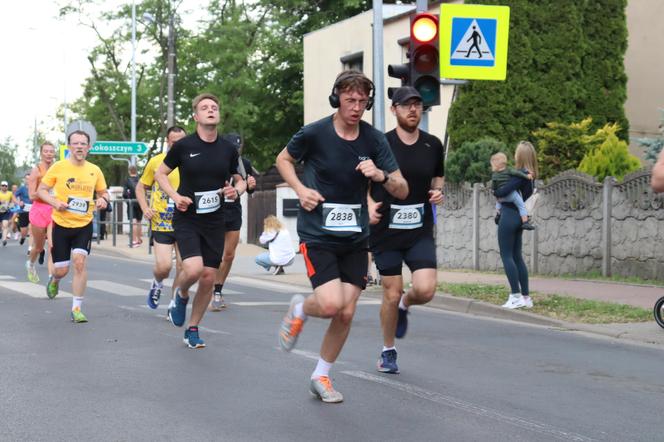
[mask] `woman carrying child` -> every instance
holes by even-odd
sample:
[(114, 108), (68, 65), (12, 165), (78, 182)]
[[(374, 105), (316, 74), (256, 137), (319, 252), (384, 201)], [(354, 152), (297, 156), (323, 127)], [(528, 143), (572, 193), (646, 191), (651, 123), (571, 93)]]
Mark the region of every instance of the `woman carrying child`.
[[(529, 295), (528, 276), (528, 271), (522, 255), (522, 246), (523, 224), (521, 216), (515, 203), (501, 200), (498, 227), (498, 241), (500, 253), (506, 275), (510, 286), (511, 292), (507, 301), (502, 307), (511, 309), (524, 308), (532, 308), (533, 302)], [(515, 155), (515, 169), (531, 174), (534, 180), (538, 174), (536, 152), (532, 144), (526, 141), (520, 141), (516, 148)], [(534, 188), (532, 179), (516, 176), (512, 176), (507, 183), (494, 190), (494, 194), (498, 199), (506, 198), (512, 191), (520, 193), (521, 198), (524, 202), (532, 195)]]

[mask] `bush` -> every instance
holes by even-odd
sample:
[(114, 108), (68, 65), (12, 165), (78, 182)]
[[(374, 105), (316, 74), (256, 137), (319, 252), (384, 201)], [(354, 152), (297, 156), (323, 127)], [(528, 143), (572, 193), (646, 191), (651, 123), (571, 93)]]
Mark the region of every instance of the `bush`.
[(588, 144), (591, 142), (590, 129), (593, 119), (589, 117), (578, 123), (565, 124), (556, 122), (547, 123), (545, 128), (539, 129), (533, 132), (538, 151), (538, 158), (540, 178), (545, 179), (550, 178), (563, 171), (577, 168), (585, 155), (592, 147)]
[(505, 144), (492, 138), (486, 137), (473, 142), (465, 142), (460, 147), (449, 154), (446, 162), (445, 175), (447, 181), (455, 183), (460, 183), (466, 181), (472, 183), (480, 182), (485, 183), (489, 181), (491, 177), (491, 172), (489, 160), (492, 154), (503, 151), (508, 157), (512, 157), (512, 152), (507, 150)]
[(616, 134), (619, 129), (618, 124), (608, 124), (596, 132), (589, 144), (590, 145), (597, 145), (585, 155), (579, 166), (579, 170), (595, 177), (601, 181), (607, 176), (612, 176), (620, 180), (627, 174), (640, 169), (640, 162), (637, 157), (629, 153), (627, 143), (619, 139)]
[(659, 130), (662, 136), (655, 138), (639, 138), (636, 140), (639, 144), (645, 148), (645, 158), (650, 161), (656, 162), (660, 152), (664, 146), (664, 109), (659, 109), (662, 113), (662, 117), (660, 127), (659, 125)]

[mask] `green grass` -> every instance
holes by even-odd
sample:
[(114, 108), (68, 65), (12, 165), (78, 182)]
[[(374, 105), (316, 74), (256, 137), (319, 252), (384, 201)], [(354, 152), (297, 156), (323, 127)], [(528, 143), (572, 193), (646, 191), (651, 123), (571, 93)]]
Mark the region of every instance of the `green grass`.
[[(534, 307), (527, 311), (556, 319), (572, 322), (595, 324), (636, 322), (644, 322), (652, 320), (652, 312), (646, 309), (625, 305), (592, 300), (588, 300), (554, 294), (549, 295), (532, 292), (531, 296), (534, 302)], [(508, 292), (504, 286), (497, 285), (466, 283), (440, 283), (437, 290), (459, 297), (464, 297), (497, 305), (501, 305), (507, 300)]]

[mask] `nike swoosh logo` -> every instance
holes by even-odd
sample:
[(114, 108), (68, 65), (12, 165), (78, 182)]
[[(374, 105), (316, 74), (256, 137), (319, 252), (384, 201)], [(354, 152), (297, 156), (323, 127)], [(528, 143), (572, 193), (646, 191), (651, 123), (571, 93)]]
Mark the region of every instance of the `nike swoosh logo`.
[(199, 153), (194, 153), (196, 154), (190, 153), (190, 158), (196, 157), (197, 156), (201, 154)]

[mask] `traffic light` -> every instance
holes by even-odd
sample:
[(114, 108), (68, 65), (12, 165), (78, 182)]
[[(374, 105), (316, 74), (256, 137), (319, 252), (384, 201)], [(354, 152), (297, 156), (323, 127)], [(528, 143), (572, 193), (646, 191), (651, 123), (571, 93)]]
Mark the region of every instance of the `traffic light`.
[[(390, 77), (397, 78), (401, 79), (401, 86), (406, 86), (410, 85), (409, 79), (410, 79), (410, 64), (402, 64), (394, 65), (390, 64), (388, 67), (388, 74)], [(391, 99), (394, 92), (397, 88), (392, 87), (388, 87), (387, 91), (388, 99)]]
[(409, 73), (407, 84), (417, 89), (423, 99), (423, 106), (428, 107), (440, 104), (440, 75), (439, 52), (439, 36), (438, 32), (439, 26), (438, 16), (427, 13), (418, 13), (411, 16), (410, 32)]

